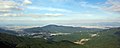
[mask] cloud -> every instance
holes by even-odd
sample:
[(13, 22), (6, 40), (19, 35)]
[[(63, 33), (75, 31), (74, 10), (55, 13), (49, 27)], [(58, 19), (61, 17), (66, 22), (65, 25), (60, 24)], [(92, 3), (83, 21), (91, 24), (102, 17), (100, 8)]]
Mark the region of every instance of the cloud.
[(80, 4), (79, 5), (82, 7), (90, 8), (94, 8), (99, 9), (101, 7), (96, 5), (90, 4), (88, 2), (82, 1), (78, 3)]
[(52, 17), (63, 16), (65, 15), (58, 13), (53, 14), (51, 13), (39, 14), (21, 14), (23, 13), (15, 14), (11, 13), (7, 13), (5, 14), (0, 14), (0, 16), (7, 16), (16, 17), (20, 16), (19, 17), (25, 16), (23, 17), (42, 17), (47, 16), (45, 17), (49, 16), (51, 17), (54, 16)]
[(43, 15), (48, 16), (64, 16), (64, 14), (57, 13), (53, 14), (51, 13), (47, 13)]
[(17, 16), (17, 14), (16, 14), (4, 13), (6, 14), (1, 14), (0, 16)]
[[(18, 0), (0, 0), (0, 16), (17, 16), (21, 15), (22, 10), (23, 12), (24, 10), (26, 5), (33, 3), (29, 0), (20, 0), (18, 3)], [(19, 12), (20, 10), (21, 12)]]
[(3, 16), (12, 15), (13, 14), (14, 15), (18, 13), (17, 11), (23, 10), (22, 5), (23, 7), (23, 5), (19, 3), (12, 0), (0, 0), (0, 12), (1, 14), (0, 15), (4, 14), (3, 15)]
[(99, 6), (88, 3), (86, 0), (50, 0), (53, 2), (59, 3), (57, 2), (64, 3), (70, 3), (77, 6), (78, 5), (82, 7), (91, 8), (101, 8)]
[(48, 7), (41, 7), (29, 6), (28, 9), (38, 10), (42, 10), (55, 12), (73, 12), (70, 10), (58, 8)]
[[(22, 10), (23, 12), (26, 8), (25, 9), (26, 5), (32, 4), (33, 3), (29, 0), (24, 0), (17, 1), (13, 0), (15, 1), (11, 0), (0, 0), (0, 16), (16, 16), (14, 17), (19, 16), (24, 16), (35, 17), (48, 16), (63, 16), (63, 14), (57, 14), (59, 13), (52, 14), (52, 13), (38, 14), (26, 14), (22, 13)], [(66, 12), (71, 12), (68, 10), (56, 8), (54, 8), (48, 7), (50, 8), (45, 7), (47, 8), (43, 7), (42, 8), (36, 7), (30, 7), (26, 6), (30, 9), (34, 9), (43, 10), (55, 11)], [(17, 12), (20, 11), (21, 11), (21, 12)], [(21, 1), (21, 3), (19, 2)]]
[(106, 0), (108, 1), (104, 4), (106, 5), (103, 9), (110, 11), (117, 12), (119, 12), (120, 14), (120, 0)]
[(3, 12), (12, 12), (10, 11), (14, 9), (15, 10), (16, 10), (18, 5), (16, 2), (12, 1), (3, 1), (1, 0), (0, 3), (0, 13)]
[(23, 4), (31, 4), (33, 3), (29, 0), (24, 0)]

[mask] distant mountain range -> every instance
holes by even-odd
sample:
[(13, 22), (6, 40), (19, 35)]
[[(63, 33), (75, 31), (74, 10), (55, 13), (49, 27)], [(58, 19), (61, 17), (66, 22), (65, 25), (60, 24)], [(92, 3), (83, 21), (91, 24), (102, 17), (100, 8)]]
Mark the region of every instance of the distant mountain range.
[(33, 33), (39, 33), (43, 32), (48, 33), (59, 33), (59, 32), (63, 33), (67, 33), (80, 32), (86, 32), (90, 31), (88, 32), (93, 31), (100, 31), (104, 29), (96, 28), (92, 28), (80, 27), (66, 26), (58, 25), (50, 24), (52, 25), (48, 25), (41, 27), (33, 27), (29, 28), (28, 26), (28, 28), (24, 28), (24, 26), (22, 29), (18, 30), (12, 30), (9, 28), (0, 28), (0, 32), (2, 33), (6, 33), (14, 35), (16, 35), (21, 34), (19, 33), (25, 34), (28, 33), (26, 34)]
[[(68, 25), (81, 26), (120, 26), (120, 22), (104, 22), (92, 23), (78, 23), (80, 22), (77, 23), (67, 24)], [(35, 23), (37, 24), (33, 23), (35, 24), (29, 24), (25, 23), (27, 24), (21, 23), (14, 24), (4, 23), (0, 23), (0, 26), (43, 26), (43, 24), (39, 24)], [(65, 25), (65, 24), (61, 24), (61, 25)]]
[(0, 33), (5, 33), (13, 35), (26, 35), (36, 33), (36, 34), (39, 33), (68, 33), (81, 32), (86, 32), (90, 31), (88, 32), (93, 31), (99, 31), (104, 29), (92, 28), (78, 27), (67, 26), (55, 25), (47, 25), (42, 27), (37, 27), (25, 28), (23, 27), (19, 29), (21, 30), (18, 30), (15, 26), (14, 28), (12, 27), (13, 28), (7, 27), (1, 27), (0, 29)]
[(26, 32), (32, 33), (35, 32), (33, 33), (42, 32), (71, 32), (69, 33), (74, 32), (89, 31), (98, 31), (102, 29), (93, 28), (89, 28), (79, 27), (65, 26), (53, 25), (46, 25), (48, 26), (38, 27), (29, 28), (22, 30)]

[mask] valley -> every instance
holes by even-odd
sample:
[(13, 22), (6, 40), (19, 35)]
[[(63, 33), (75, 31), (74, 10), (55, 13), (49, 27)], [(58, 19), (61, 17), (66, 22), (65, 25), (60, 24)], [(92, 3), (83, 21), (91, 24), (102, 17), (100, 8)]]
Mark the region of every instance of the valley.
[[(120, 47), (119, 42), (120, 44), (119, 40), (120, 40), (119, 36), (120, 28), (112, 28), (108, 29), (88, 28), (77, 27), (65, 26), (51, 25), (47, 25), (49, 26), (40, 27), (26, 28), (20, 29), (23, 31), (16, 32), (15, 30), (3, 29), (0, 30), (0, 42), (1, 46), (0, 44), (1, 48), (3, 46), (15, 48), (118, 48)], [(17, 34), (14, 34), (15, 32)], [(6, 45), (9, 44), (11, 45)], [(13, 31), (14, 33), (12, 33)], [(7, 33), (8, 32), (10, 33)], [(58, 45), (60, 46), (57, 46)]]

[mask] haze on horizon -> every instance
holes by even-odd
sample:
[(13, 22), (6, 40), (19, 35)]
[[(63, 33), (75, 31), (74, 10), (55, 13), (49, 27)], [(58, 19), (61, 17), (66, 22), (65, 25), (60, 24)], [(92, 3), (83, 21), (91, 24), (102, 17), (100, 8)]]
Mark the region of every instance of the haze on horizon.
[(8, 25), (6, 24), (23, 24), (27, 25), (28, 23), (28, 25), (37, 24), (41, 25), (50, 24), (57, 24), (70, 25), (68, 24), (74, 25), (82, 23), (92, 23), (109, 22), (120, 23), (120, 0), (0, 0), (0, 25), (4, 24)]

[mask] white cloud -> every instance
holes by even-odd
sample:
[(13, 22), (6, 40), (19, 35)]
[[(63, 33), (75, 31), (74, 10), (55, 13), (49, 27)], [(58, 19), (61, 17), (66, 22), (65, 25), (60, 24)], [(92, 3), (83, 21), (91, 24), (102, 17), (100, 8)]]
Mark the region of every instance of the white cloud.
[[(31, 4), (33, 3), (29, 0), (22, 0), (22, 1), (21, 5), (20, 2), (18, 2), (11, 0), (0, 0), (0, 14), (1, 12), (0, 16), (16, 16), (14, 17), (19, 16), (26, 16), (35, 17), (48, 16), (63, 16), (63, 14), (59, 14), (57, 13), (53, 14), (49, 13), (43, 14), (26, 14), (22, 13), (22, 11), (21, 10), (25, 11), (24, 10), (24, 7), (29, 4)], [(42, 8), (36, 7), (29, 7), (27, 8), (34, 9), (45, 10), (54, 11), (67, 12), (71, 12), (68, 10), (56, 8), (52, 8), (48, 7), (50, 8), (45, 7), (47, 8), (43, 7)], [(20, 10), (21, 12), (16, 12)]]
[(57, 13), (53, 14), (52, 13), (40, 14), (21, 14), (23, 13), (15, 14), (11, 13), (8, 13), (4, 14), (0, 14), (0, 16), (12, 16), (16, 17), (17, 16), (21, 16), (22, 18), (22, 16), (26, 17), (24, 16), (29, 17), (38, 17), (51, 16), (51, 17), (54, 16), (52, 17), (59, 16), (65, 16), (62, 14)]
[(70, 10), (58, 8), (46, 7), (39, 7), (29, 6), (28, 9), (39, 10), (43, 10), (56, 12), (73, 12)]
[(57, 13), (53, 14), (51, 13), (47, 13), (43, 15), (50, 16), (65, 16), (63, 14)]
[(110, 11), (117, 12), (119, 12), (120, 14), (120, 0), (106, 0), (108, 1), (104, 4), (106, 5), (103, 9)]
[(23, 12), (20, 10), (24, 10), (26, 5), (33, 3), (29, 0), (25, 0), (21, 1), (23, 3), (18, 2), (14, 0), (0, 0), (0, 14), (1, 12), (0, 16), (17, 16), (21, 15), (20, 12), (17, 11), (19, 11)]
[(8, 12), (6, 11), (11, 12), (9, 11), (13, 9), (16, 10), (18, 5), (18, 4), (13, 1), (0, 1), (0, 12)]
[(94, 8), (99, 9), (100, 7), (100, 6), (89, 4), (88, 2), (82, 1), (78, 3), (80, 4), (79, 5), (83, 7), (90, 8)]
[(29, 0), (24, 0), (23, 4), (31, 4), (33, 3)]
[(6, 16), (13, 14), (11, 13), (16, 14), (12, 12), (14, 12), (20, 10), (22, 8), (18, 8), (21, 6), (22, 6), (22, 5), (12, 0), (0, 0), (0, 13), (3, 13), (1, 14), (0, 15), (1, 17), (1, 15), (5, 16)]
[(101, 8), (99, 6), (91, 4), (84, 0), (50, 0), (53, 2), (57, 2), (55, 3), (61, 2), (62, 3), (66, 2), (64, 3), (70, 3), (74, 5), (78, 5), (82, 7), (91, 8)]
[(0, 10), (0, 13), (6, 13), (7, 11), (7, 13), (11, 11), (12, 10)]

